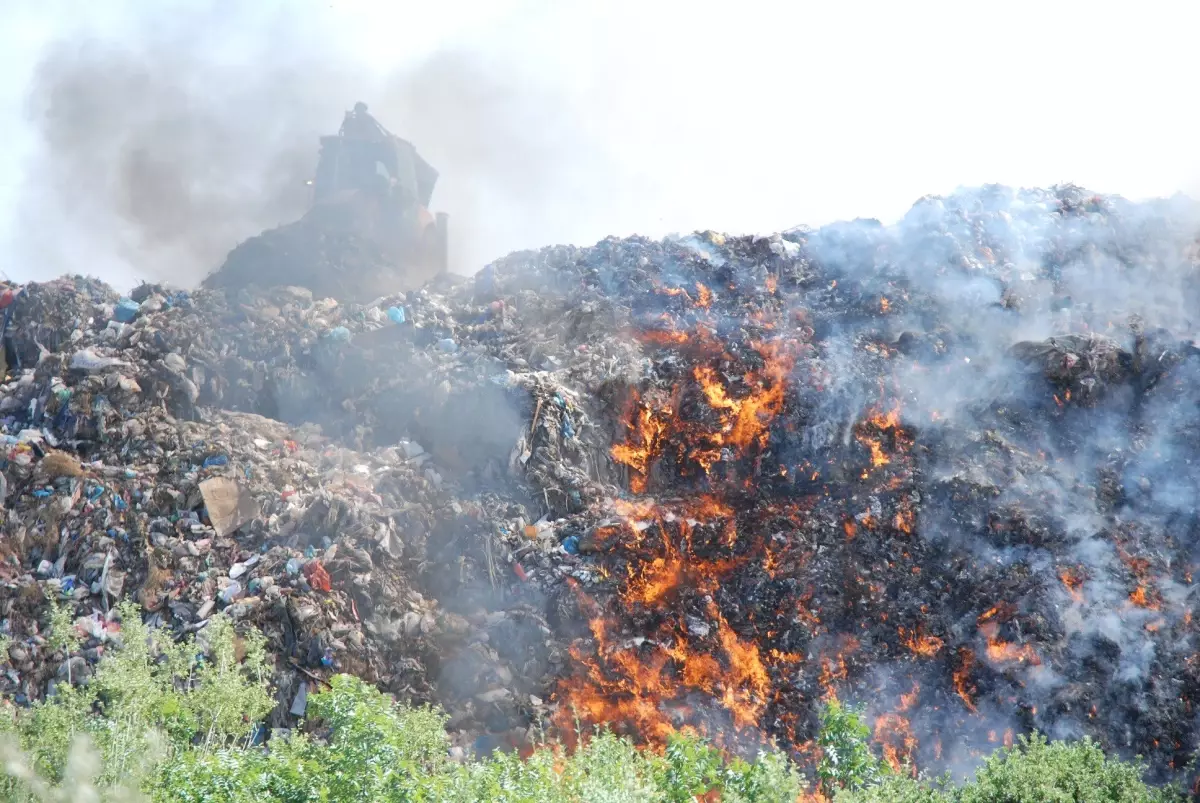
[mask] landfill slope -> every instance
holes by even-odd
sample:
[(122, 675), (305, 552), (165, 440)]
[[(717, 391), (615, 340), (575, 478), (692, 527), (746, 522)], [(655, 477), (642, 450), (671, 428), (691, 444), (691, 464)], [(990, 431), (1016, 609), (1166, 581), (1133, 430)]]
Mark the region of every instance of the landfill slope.
[[(1198, 746), (1193, 705), (1200, 683), (1193, 616), (1200, 433), (1200, 351), (1194, 343), (1200, 215), (1190, 201), (1131, 203), (1070, 187), (1020, 191), (991, 187), (921, 201), (895, 226), (863, 220), (760, 237), (630, 238), (511, 254), (472, 277), (364, 300), (333, 285), (209, 287), (189, 293), (145, 285), (127, 299), (82, 277), (26, 286), (15, 304), (10, 332), (20, 363), (0, 390), (6, 444), (2, 632), (13, 640), (0, 692), (23, 705), (65, 682), (82, 682), (119, 627), (110, 613), (116, 598), (136, 597), (154, 626), (199, 631), (216, 610), (266, 633), (276, 662), (280, 704), (267, 725), (288, 728), (303, 710), (306, 690), (337, 670), (357, 673), (408, 699), (444, 704), (463, 749), (521, 748), (543, 724), (569, 739), (576, 722), (605, 723), (652, 743), (688, 725), (739, 751), (773, 740), (810, 759), (819, 703), (832, 697), (866, 704), (877, 746), (894, 766), (962, 769), (1022, 731), (1095, 738), (1113, 752), (1145, 755), (1158, 777), (1172, 775)], [(86, 640), (77, 656), (56, 655), (46, 643), (47, 595), (71, 602)]]

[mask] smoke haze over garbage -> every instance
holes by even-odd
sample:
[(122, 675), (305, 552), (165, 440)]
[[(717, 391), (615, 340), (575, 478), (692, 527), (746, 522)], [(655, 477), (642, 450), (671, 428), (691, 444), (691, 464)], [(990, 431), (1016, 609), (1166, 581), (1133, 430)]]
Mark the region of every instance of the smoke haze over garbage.
[[(749, 748), (761, 737), (807, 744), (817, 703), (833, 696), (872, 701), (876, 743), (923, 766), (967, 767), (1014, 733), (1095, 734), (1115, 749), (1148, 751), (1161, 778), (1196, 750), (1200, 673), (1192, 615), (1199, 478), (1198, 205), (1179, 199), (1136, 204), (1119, 199), (1192, 190), (1191, 110), (1172, 84), (1188, 20), (1144, 11), (1135, 51), (1120, 20), (1073, 8), (966, 17), (955, 7), (725, 12), (689, 5), (687, 17), (615, 3), (596, 11), (533, 2), (379, 9), (363, 3), (246, 5), (207, 2), (148, 12), (129, 3), (76, 17), (65, 4), (19, 5), (4, 58), (3, 119), (19, 134), (3, 168), (4, 271), (21, 280), (91, 272), (118, 288), (82, 280), (33, 286), (13, 324), (23, 381), (0, 386), (17, 433), (46, 425), (88, 460), (148, 430), (197, 472), (241, 469), (266, 514), (223, 570), (231, 584), (251, 569), (249, 550), (271, 540), (258, 578), (338, 597), (340, 623), (378, 615), (357, 643), (280, 625), (278, 651), (316, 668), (334, 650), (375, 680), (415, 632), (461, 634), (472, 616), (511, 654), (479, 657), (434, 643), (392, 688), (486, 703), (462, 731), (511, 734), (531, 721), (505, 690), (552, 703), (565, 732), (579, 710), (658, 740), (688, 718)], [(465, 274), (496, 260), (477, 280), (337, 305), (311, 286), (230, 293), (147, 287), (120, 297), (139, 278), (194, 286), (238, 241), (302, 214), (318, 141), (358, 99), (441, 170), (433, 206), (452, 215), (454, 269)], [(121, 571), (155, 604), (163, 570), (194, 578), (200, 556), (181, 545), (166, 567), (132, 554)], [(185, 511), (207, 533), (183, 471), (178, 494), (151, 499), (157, 516)], [(20, 557), (29, 584), (49, 582), (58, 557), (39, 543)], [(265, 473), (270, 462), (300, 452), (315, 483)], [(332, 575), (298, 575), (293, 552), (319, 545)], [(173, 617), (180, 627), (214, 609), (199, 586)], [(768, 231), (816, 224), (764, 239), (704, 233), (658, 240), (670, 230)], [(516, 249), (634, 232), (653, 236), (511, 254)], [(1054, 185), (1066, 180), (1087, 186), (1021, 191), (995, 186), (949, 194), (956, 185)], [(489, 618), (510, 591), (534, 607)], [(135, 471), (106, 500), (151, 484)], [(13, 492), (30, 513), (53, 492)], [(189, 444), (235, 438), (219, 455)], [(21, 683), (44, 689), (31, 658)], [(241, 276), (261, 282), (266, 272), (248, 260)]]
[(8, 3), (0, 62), (0, 127), (15, 134), (0, 166), (0, 255), (12, 279), (46, 278), (68, 272), (94, 273), (121, 286), (145, 277), (190, 285), (215, 268), (235, 242), (300, 214), (319, 135), (336, 130), (342, 111), (361, 98), (391, 130), (412, 141), (442, 173), (433, 206), (453, 215), (455, 270), (468, 273), (509, 250), (552, 242), (590, 242), (612, 233), (658, 235), (701, 228), (757, 232), (860, 215), (896, 219), (919, 196), (987, 182), (1042, 186), (1067, 181), (1136, 198), (1192, 190), (1198, 171), (1189, 136), (1195, 114), (1178, 89), (1194, 10), (1152, 4), (1143, 9), (1136, 42), (1123, 17), (1075, 3), (994, 13), (931, 2), (898, 9), (867, 5), (780, 10), (775, 4), (749, 3), (734, 12), (713, 4), (640, 8), (621, 2), (588, 9), (533, 2), (422, 4), (192, 2), (157, 11), (128, 1), (82, 11), (72, 3)]

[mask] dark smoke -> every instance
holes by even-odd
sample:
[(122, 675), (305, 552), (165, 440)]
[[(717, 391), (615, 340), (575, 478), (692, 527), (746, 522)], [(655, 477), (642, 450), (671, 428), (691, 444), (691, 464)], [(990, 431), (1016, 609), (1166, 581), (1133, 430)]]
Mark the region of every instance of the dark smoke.
[[(24, 259), (41, 274), (94, 273), (124, 285), (144, 278), (191, 286), (220, 265), (227, 252), (241, 240), (302, 215), (308, 201), (307, 181), (315, 165), (318, 136), (336, 132), (344, 110), (361, 98), (392, 131), (412, 141), (443, 174), (432, 205), (452, 214), (453, 267), (467, 273), (533, 234), (529, 221), (545, 222), (568, 192), (567, 143), (579, 142), (556, 97), (528, 88), (529, 82), (463, 52), (442, 51), (400, 73), (382, 77), (323, 37), (297, 14), (224, 13), (215, 4), (206, 12), (171, 16), (145, 14), (132, 34), (116, 38), (86, 31), (53, 41), (42, 53), (29, 89), (27, 113), (39, 139), (35, 157), (27, 164), (18, 205)], [(570, 162), (589, 164), (577, 151)]]

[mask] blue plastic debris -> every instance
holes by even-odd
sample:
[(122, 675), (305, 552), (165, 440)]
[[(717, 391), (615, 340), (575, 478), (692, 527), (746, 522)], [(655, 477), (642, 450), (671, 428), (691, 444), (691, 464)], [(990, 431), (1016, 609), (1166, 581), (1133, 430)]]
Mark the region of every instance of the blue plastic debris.
[(401, 308), (396, 306), (392, 306), (387, 311), (387, 315), (392, 322), (396, 324), (401, 324), (405, 323), (406, 319), (405, 311)]
[(562, 543), (563, 548), (568, 554), (575, 555), (579, 554), (579, 540), (577, 536), (572, 535), (567, 537)]
[(458, 349), (458, 344), (451, 338), (445, 338), (438, 341), (438, 346), (441, 351), (448, 353), (455, 353)]
[(33, 491), (33, 495), (38, 498), (46, 498), (51, 496), (53, 492), (49, 490), (43, 489), (38, 489)]
[(226, 588), (219, 593), (219, 599), (226, 604), (230, 604), (242, 593), (243, 589), (241, 584), (236, 580), (231, 582)]
[(140, 305), (136, 302), (127, 298), (123, 298), (117, 304), (114, 311), (114, 320), (123, 323), (128, 323), (134, 320), (140, 309)]
[(164, 308), (178, 307), (187, 308), (191, 307), (191, 300), (188, 291), (180, 291), (176, 293), (167, 295), (164, 301)]
[(214, 455), (205, 459), (203, 463), (204, 468), (220, 467), (228, 465), (228, 457), (225, 455)]
[(576, 433), (571, 418), (565, 414), (562, 421), (562, 437), (568, 440), (575, 437)]
[(330, 330), (329, 337), (336, 342), (349, 342), (351, 338), (351, 333), (349, 329), (343, 326), (339, 326)]

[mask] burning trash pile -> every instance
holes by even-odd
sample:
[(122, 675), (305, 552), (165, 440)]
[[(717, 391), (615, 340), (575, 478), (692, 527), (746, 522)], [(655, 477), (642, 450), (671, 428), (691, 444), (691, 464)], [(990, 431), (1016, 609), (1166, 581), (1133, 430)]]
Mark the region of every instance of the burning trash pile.
[[(1193, 621), (1197, 483), (1200, 479), (1200, 349), (1193, 342), (1200, 213), (1189, 203), (1134, 204), (1068, 187), (1033, 192), (993, 187), (919, 201), (898, 225), (859, 221), (762, 237), (635, 238), (513, 254), (477, 274), (358, 304), (320, 298), (297, 286), (185, 292), (145, 285), (127, 299), (83, 278), (26, 286), (12, 304), (10, 379), (0, 390), (6, 445), (2, 631), (12, 644), (0, 691), (22, 703), (61, 683), (81, 682), (120, 627), (109, 613), (117, 597), (136, 595), (152, 623), (181, 633), (200, 630), (216, 610), (265, 631), (277, 660), (281, 704), (269, 724), (284, 727), (303, 711), (305, 690), (335, 671), (353, 671), (408, 699), (439, 701), (470, 747), (521, 746), (536, 723), (570, 739), (578, 725), (606, 724), (653, 745), (689, 727), (738, 752), (775, 740), (802, 760), (813, 758), (816, 714), (825, 699), (865, 704), (879, 750), (896, 768), (968, 769), (988, 750), (1034, 728), (1055, 737), (1094, 736), (1110, 751), (1144, 754), (1161, 777), (1181, 769), (1195, 750), (1200, 667)], [(85, 642), (77, 655), (56, 653), (44, 636), (47, 596), (69, 606)]]

